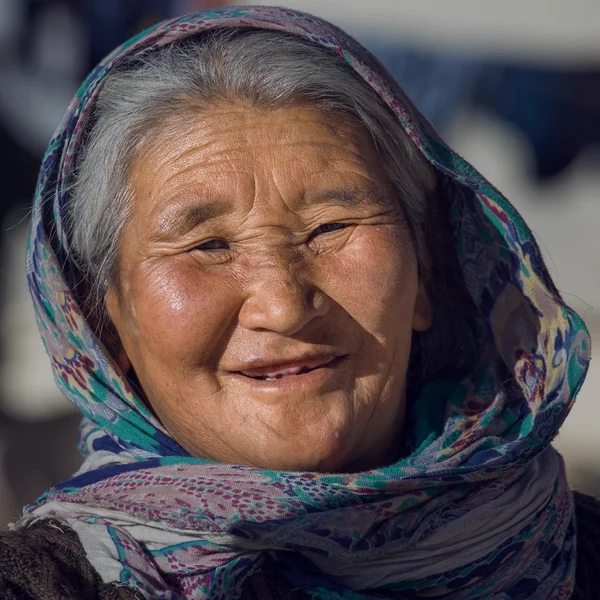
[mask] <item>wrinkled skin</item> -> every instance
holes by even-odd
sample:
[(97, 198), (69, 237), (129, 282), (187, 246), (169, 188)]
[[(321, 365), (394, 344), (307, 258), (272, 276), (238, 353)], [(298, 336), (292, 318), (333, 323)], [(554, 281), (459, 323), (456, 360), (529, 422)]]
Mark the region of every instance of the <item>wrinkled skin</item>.
[(418, 279), (417, 261), (399, 203), (381, 165), (368, 132), (364, 128), (301, 105), (268, 110), (223, 103), (186, 119), (165, 124), (131, 165), (130, 178), (134, 204), (121, 241), (117, 283), (107, 292), (108, 311), (122, 344), (115, 356), (124, 373), (133, 369), (151, 407), (172, 436), (192, 455), (230, 463), (282, 470), (359, 471), (389, 463), (398, 457), (404, 420), (405, 379), (413, 330), (427, 330), (432, 320), (429, 299)]

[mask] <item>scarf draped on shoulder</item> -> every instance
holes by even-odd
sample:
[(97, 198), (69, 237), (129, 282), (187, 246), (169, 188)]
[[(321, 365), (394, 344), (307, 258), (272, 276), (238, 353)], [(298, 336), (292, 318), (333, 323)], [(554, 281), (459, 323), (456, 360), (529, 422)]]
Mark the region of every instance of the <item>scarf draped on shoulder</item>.
[[(293, 10), (246, 6), (199, 13), (161, 23), (119, 47), (89, 75), (70, 106), (45, 155), (37, 187), (27, 259), (27, 275), (39, 326), (60, 390), (85, 414), (79, 443), (87, 458), (78, 475), (50, 490), (27, 510), (23, 521), (54, 516), (69, 524), (79, 535), (91, 563), (106, 582), (120, 582), (151, 598), (240, 598), (244, 583), (270, 560), (282, 581), (316, 599), (418, 598), (471, 599), (568, 599), (574, 586), (575, 532), (572, 499), (561, 458), (550, 445), (567, 415), (584, 378), (590, 355), (590, 338), (582, 321), (562, 300), (547, 271), (533, 235), (511, 204), (465, 161), (448, 148), (376, 59), (345, 33), (321, 20)], [(87, 324), (63, 270), (68, 242), (64, 226), (70, 174), (93, 106), (107, 74), (126, 57), (141, 55), (176, 40), (212, 29), (241, 27), (279, 30), (305, 38), (341, 56), (385, 101), (420, 150), (445, 180), (454, 243), (467, 286), (482, 323), (482, 351), (467, 377), (426, 387), (417, 402), (425, 416), (434, 406), (445, 415), (441, 428), (429, 432), (410, 455), (385, 468), (353, 474), (278, 472), (212, 462), (189, 456), (142, 403)]]

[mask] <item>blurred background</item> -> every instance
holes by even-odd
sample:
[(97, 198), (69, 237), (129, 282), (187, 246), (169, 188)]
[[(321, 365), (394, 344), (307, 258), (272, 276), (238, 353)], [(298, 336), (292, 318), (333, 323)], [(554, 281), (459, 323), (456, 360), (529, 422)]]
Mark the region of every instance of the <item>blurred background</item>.
[[(278, 3), (314, 13), (341, 26), (372, 50), (393, 72), (422, 111), (458, 151), (484, 173), (516, 205), (538, 237), (551, 272), (566, 300), (585, 318), (596, 344), (600, 344), (600, 4), (597, 0), (487, 0), (426, 0), (305, 0)], [(24, 276), (24, 258), (29, 210), (41, 156), (68, 103), (87, 71), (118, 44), (157, 20), (228, 2), (178, 0), (0, 0), (0, 166), (2, 190), (0, 201), (0, 527), (16, 518), (22, 505), (31, 501), (51, 484), (67, 478), (81, 463), (75, 447), (79, 416), (57, 390), (36, 327)], [(600, 363), (592, 363), (588, 379), (556, 443), (565, 458), (573, 487), (600, 496)]]

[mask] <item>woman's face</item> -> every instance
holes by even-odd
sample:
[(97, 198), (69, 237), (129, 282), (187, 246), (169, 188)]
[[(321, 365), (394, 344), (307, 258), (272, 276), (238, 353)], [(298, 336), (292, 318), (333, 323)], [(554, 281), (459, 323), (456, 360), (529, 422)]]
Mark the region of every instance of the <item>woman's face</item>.
[(430, 303), (418, 280), (416, 259), (399, 203), (365, 129), (302, 105), (269, 110), (222, 104), (188, 121), (167, 125), (133, 163), (130, 174), (133, 208), (121, 241), (118, 280), (107, 295), (108, 311), (123, 345), (116, 358), (123, 371), (134, 370), (149, 403), (173, 438), (194, 456), (276, 470), (361, 471), (396, 460), (404, 421), (405, 380), (412, 330), (425, 330), (431, 323)]

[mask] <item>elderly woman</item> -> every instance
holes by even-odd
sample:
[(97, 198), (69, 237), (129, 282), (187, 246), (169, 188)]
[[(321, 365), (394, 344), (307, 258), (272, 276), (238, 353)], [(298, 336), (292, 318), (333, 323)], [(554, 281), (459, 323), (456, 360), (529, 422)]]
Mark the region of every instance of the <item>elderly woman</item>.
[(514, 208), (485, 179), (444, 144), (377, 61), (343, 32), (311, 16), (283, 9), (246, 7), (201, 13), (161, 24), (116, 50), (87, 78), (45, 155), (36, 194), (27, 270), (40, 328), (60, 388), (84, 413), (79, 447), (87, 457), (79, 473), (40, 498), (0, 541), (0, 586), (3, 598), (98, 598), (527, 599), (598, 598), (598, 510), (593, 500), (570, 493), (560, 455), (550, 446), (582, 383), (590, 355), (589, 336), (580, 318), (564, 304), (546, 270), (533, 237)]

